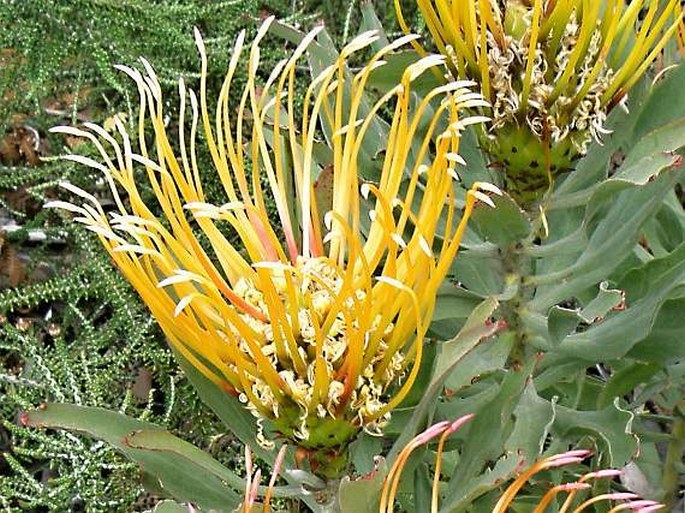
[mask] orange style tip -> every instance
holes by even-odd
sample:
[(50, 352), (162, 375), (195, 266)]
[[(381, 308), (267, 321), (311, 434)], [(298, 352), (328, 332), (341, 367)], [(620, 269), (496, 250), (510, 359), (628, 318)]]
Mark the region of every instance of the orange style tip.
[(476, 182), (473, 186), (479, 190), (491, 193), (499, 196), (503, 196), (503, 192), (495, 185), (488, 182)]
[(233, 396), (236, 397), (239, 395), (237, 391), (233, 386), (228, 383), (224, 382), (222, 382), (220, 386), (224, 392), (228, 393), (228, 394)]
[(449, 421), (441, 421), (435, 424), (434, 424), (418, 435), (412, 441), (418, 445), (422, 445), (428, 442), (433, 438), (449, 429), (450, 425)]
[(251, 505), (256, 501), (258, 493), (261, 480), (261, 473), (262, 473), (261, 469), (257, 469), (253, 477), (252, 487), (251, 487), (249, 495), (249, 501)]
[(582, 449), (578, 449), (576, 450), (572, 450), (562, 453), (551, 456), (548, 460), (554, 460), (563, 458), (576, 457), (580, 457), (585, 458), (591, 455), (593, 451)]
[(253, 463), (251, 447), (249, 445), (245, 445), (244, 450), (244, 456), (246, 471), (248, 473), (248, 477), (252, 476)]
[(479, 190), (475, 190), (477, 191), (470, 191), (469, 193), (473, 195), (473, 196), (476, 200), (489, 206), (492, 208), (496, 208), (494, 203), (487, 194), (484, 193)]
[(574, 450), (552, 456), (542, 461), (542, 468), (553, 468), (573, 464), (582, 462), (585, 459), (591, 454), (591, 451), (585, 450)]
[(275, 460), (272, 470), (272, 473), (275, 477), (280, 471), (287, 452), (288, 446), (287, 444), (283, 444), (280, 448)]
[(630, 492), (616, 492), (614, 493), (610, 493), (606, 495), (607, 499), (615, 501), (638, 499), (639, 497), (638, 495)]
[(637, 500), (623, 504), (624, 505), (618, 506), (622, 509), (636, 510), (643, 513), (646, 511), (656, 511), (663, 508), (664, 505), (652, 500)]
[(542, 468), (552, 468), (579, 463), (583, 461), (584, 458), (578, 457), (567, 457), (565, 458), (561, 458), (553, 460), (549, 460), (545, 461)]

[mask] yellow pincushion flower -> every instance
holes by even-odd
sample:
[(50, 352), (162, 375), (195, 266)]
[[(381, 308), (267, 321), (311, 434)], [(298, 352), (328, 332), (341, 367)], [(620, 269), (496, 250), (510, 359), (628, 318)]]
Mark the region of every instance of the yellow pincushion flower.
[[(492, 106), (493, 120), (480, 140), (497, 165), (503, 167), (507, 189), (525, 203), (535, 199), (550, 183), (552, 176), (571, 169), (575, 159), (584, 154), (592, 137), (599, 140), (606, 131), (604, 125), (608, 112), (626, 99), (627, 93), (641, 77), (678, 29), (683, 14), (678, 0), (637, 0), (628, 2), (624, 0), (509, 0), (502, 2), (491, 0), (416, 0), (438, 50), (446, 56), (453, 77), (476, 80)], [(403, 29), (408, 30), (401, 14), (399, 0), (394, 0)]]
[[(275, 430), (307, 451), (343, 449), (361, 429), (378, 432), (413, 384), (421, 361), (422, 344), (434, 307), (436, 292), (456, 256), (468, 217), (478, 200), (491, 203), (485, 192), (499, 192), (489, 184), (476, 184), (460, 203), (454, 182), (460, 131), (479, 118), (458, 118), (460, 109), (481, 106), (484, 100), (467, 89), (470, 83), (454, 82), (431, 91), (418, 105), (410, 105), (411, 84), (421, 73), (443, 65), (443, 57), (429, 56), (406, 68), (401, 81), (371, 106), (364, 95), (370, 72), (383, 64), (383, 56), (413, 39), (407, 36), (379, 51), (355, 75), (345, 66), (348, 57), (379, 39), (372, 33), (362, 34), (343, 49), (338, 59), (311, 82), (304, 95), (302, 112), (296, 111), (296, 67), (318, 31), (310, 32), (288, 60), (279, 63), (266, 80), (259, 81), (259, 44), (269, 26), (269, 20), (260, 29), (246, 59), (248, 84), (238, 91), (232, 82), (244, 49), (244, 34), (238, 36), (213, 116), (207, 107), (206, 79), (207, 59), (201, 38), (195, 34), (203, 65), (199, 99), (180, 82), (179, 149), (175, 150), (166, 129), (165, 101), (153, 69), (144, 59), (145, 73), (120, 66), (138, 85), (140, 100), (138, 148), (117, 118), (115, 136), (88, 122), (82, 128), (58, 127), (53, 131), (90, 139), (100, 152), (101, 162), (75, 155), (65, 157), (104, 172), (118, 208), (108, 216), (92, 196), (65, 183), (65, 187), (86, 200), (82, 207), (60, 201), (52, 204), (79, 213), (77, 220), (96, 233), (109, 254), (151, 310), (173, 347), (206, 376), (240, 398), (260, 420), (268, 419)], [(393, 110), (387, 140), (375, 140), (383, 166), (377, 184), (360, 179), (360, 147), (373, 136), (369, 130), (381, 108)], [(200, 127), (226, 195), (226, 203), (217, 206), (206, 201), (196, 154)], [(321, 209), (313, 183), (325, 168), (332, 169), (332, 200)], [(314, 158), (324, 122), (330, 134), (330, 161), (320, 162)], [(153, 190), (157, 205), (146, 206), (140, 193), (143, 184)], [(267, 197), (272, 196), (279, 222), (267, 215)], [(436, 109), (426, 133), (418, 123), (432, 109)], [(224, 233), (231, 228), (242, 243), (234, 248)], [(201, 232), (211, 250), (202, 245), (197, 234)], [(238, 99), (237, 115), (229, 101)], [(147, 126), (152, 126), (153, 140), (147, 138)]]

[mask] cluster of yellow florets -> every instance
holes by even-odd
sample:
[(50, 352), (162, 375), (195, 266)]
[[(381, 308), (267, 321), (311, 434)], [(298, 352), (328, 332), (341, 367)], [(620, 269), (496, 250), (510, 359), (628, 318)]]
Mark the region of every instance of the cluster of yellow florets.
[[(575, 77), (558, 96), (554, 97), (555, 85), (568, 67), (573, 65), (570, 59), (574, 47), (579, 44), (580, 26), (573, 15), (564, 27), (556, 53), (549, 58), (546, 41), (540, 41), (531, 57), (526, 36), (520, 38), (509, 35), (504, 36), (505, 47), (501, 46), (492, 33), (487, 32), (487, 55), (493, 117), (487, 136), (495, 140), (499, 129), (506, 126), (525, 124), (531, 132), (541, 139), (547, 139), (556, 144), (569, 139), (576, 154), (583, 155), (591, 138), (598, 140), (607, 131), (603, 127), (606, 117), (606, 109), (602, 104), (602, 97), (611, 83), (614, 71), (604, 63), (598, 71), (593, 71), (598, 58), (602, 39), (599, 22), (589, 41), (589, 45)], [(529, 93), (526, 108), (522, 109), (522, 79), (528, 60), (532, 59)], [(531, 10), (522, 17), (527, 27), (525, 34), (529, 34)], [(547, 40), (553, 40), (558, 36), (551, 31)]]
[[(340, 371), (349, 348), (348, 331), (360, 329), (355, 318), (345, 314), (365, 303), (368, 294), (363, 288), (344, 293), (342, 272), (324, 257), (300, 258), (293, 267), (274, 269), (271, 281), (280, 298), (287, 306), (288, 311), (297, 312), (296, 323), (291, 314), (286, 314), (285, 325), (289, 327), (296, 343), (299, 358), (305, 362), (305, 372), (298, 372), (288, 348), (280, 355), (275, 340), (275, 336), (289, 336), (283, 333), (274, 334), (274, 329), (283, 330), (284, 324), (264, 322), (245, 313), (240, 316), (264, 339), (260, 349), (278, 372), (285, 385), (286, 394), (291, 401), (279, 402), (266, 382), (256, 377), (252, 377), (251, 391), (272, 414), (272, 419), (279, 419), (289, 404), (299, 409), (297, 426), (291, 426), (296, 437), (303, 441), (310, 437), (311, 419), (339, 418), (342, 412), (351, 425), (364, 426), (367, 431), (379, 432), (389, 419), (389, 413), (369, 422), (387, 403), (384, 394), (388, 386), (396, 382), (403, 376), (406, 362), (404, 354), (399, 351), (392, 355), (390, 362), (382, 371), (378, 368), (386, 356), (387, 344), (385, 340), (392, 333), (393, 325), (386, 327), (375, 355), (362, 371), (348, 394)], [(241, 279), (234, 288), (234, 292), (270, 319), (270, 314), (264, 296), (266, 292), (250, 280)], [(322, 355), (328, 377), (327, 391), (324, 398), (315, 390), (317, 354)], [(377, 331), (378, 317), (364, 335), (365, 343)], [(258, 418), (262, 415), (257, 408), (251, 406), (243, 393), (241, 398)], [(239, 346), (247, 355), (251, 353), (246, 341), (240, 341)], [(338, 304), (335, 316), (329, 320), (329, 315), (334, 304)], [(320, 340), (322, 344), (321, 352), (316, 351)], [(234, 335), (240, 340), (237, 331)]]

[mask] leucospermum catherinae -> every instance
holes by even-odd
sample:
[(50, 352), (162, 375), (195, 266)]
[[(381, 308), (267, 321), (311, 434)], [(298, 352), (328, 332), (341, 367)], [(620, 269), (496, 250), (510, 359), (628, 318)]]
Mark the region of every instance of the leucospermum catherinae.
[[(265, 80), (259, 78), (260, 43), (270, 24), (266, 21), (246, 53), (243, 34), (238, 36), (213, 115), (208, 106), (206, 81), (207, 59), (201, 37), (196, 38), (202, 61), (199, 98), (181, 82), (177, 141), (171, 141), (160, 84), (151, 66), (143, 60), (145, 72), (120, 66), (137, 84), (140, 95), (139, 140), (133, 142), (118, 118), (114, 135), (89, 122), (80, 127), (58, 127), (53, 131), (89, 139), (100, 153), (100, 161), (75, 155), (65, 157), (103, 172), (117, 208), (107, 215), (93, 196), (66, 183), (65, 187), (85, 201), (82, 205), (54, 201), (53, 205), (77, 212), (77, 220), (96, 233), (120, 270), (136, 289), (164, 331), (174, 349), (211, 380), (238, 396), (262, 423), (311, 454), (325, 454), (320, 463), (329, 463), (362, 429), (378, 433), (415, 381), (422, 354), (423, 339), (432, 315), (437, 291), (455, 257), (469, 216), (477, 201), (491, 203), (487, 193), (499, 192), (492, 185), (477, 183), (459, 199), (455, 183), (460, 131), (479, 118), (459, 118), (460, 110), (484, 105), (483, 97), (468, 90), (471, 84), (460, 80), (434, 89), (417, 104), (410, 104), (413, 81), (427, 70), (444, 66), (442, 56), (428, 56), (409, 66), (399, 82), (374, 103), (367, 103), (366, 84), (372, 71), (383, 64), (383, 56), (414, 39), (406, 36), (379, 51), (354, 74), (345, 64), (350, 56), (379, 40), (373, 33), (363, 33), (342, 49), (337, 60), (311, 81), (306, 91), (297, 91), (296, 69), (318, 32), (310, 32), (287, 60), (280, 63)], [(375, 140), (382, 165), (378, 181), (363, 181), (359, 155), (380, 110), (391, 113), (387, 140)], [(200, 129), (226, 196), (224, 204), (210, 204), (205, 195), (197, 152)], [(322, 207), (314, 189), (316, 179), (327, 168), (332, 174), (330, 200)], [(323, 122), (329, 134), (327, 161), (319, 160)], [(233, 78), (242, 63), (247, 67), (247, 84), (238, 90)], [(153, 190), (156, 205), (143, 202), (142, 187)], [(232, 230), (240, 244), (228, 242), (227, 230)], [(419, 129), (426, 115), (433, 116), (427, 128)], [(275, 205), (276, 214), (269, 218), (268, 203)], [(296, 98), (303, 93), (300, 111)]]
[[(452, 78), (477, 80), (485, 97), (492, 105), (492, 121), (481, 135), (482, 146), (488, 151), (495, 165), (503, 169), (507, 190), (524, 203), (534, 200), (546, 189), (554, 175), (572, 169), (575, 160), (585, 154), (591, 139), (601, 140), (607, 115), (617, 105), (625, 105), (626, 95), (646, 71), (678, 29), (683, 14), (678, 0), (602, 0), (508, 0), (504, 2), (492, 0), (416, 0), (439, 52), (447, 56)], [(395, 0), (400, 22), (408, 30), (401, 13), (399, 1)]]

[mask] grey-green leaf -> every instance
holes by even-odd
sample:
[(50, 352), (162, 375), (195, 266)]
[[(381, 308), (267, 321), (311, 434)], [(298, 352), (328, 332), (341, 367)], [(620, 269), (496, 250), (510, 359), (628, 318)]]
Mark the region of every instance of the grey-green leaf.
[(378, 513), (379, 501), (384, 481), (388, 471), (384, 458), (379, 458), (376, 463), (376, 468), (367, 474), (353, 480), (348, 477), (343, 478), (340, 484), (338, 495), (338, 501), (341, 513)]
[(479, 229), (482, 237), (487, 241), (495, 243), (500, 247), (505, 247), (510, 244), (525, 238), (531, 233), (531, 226), (526, 214), (508, 194), (505, 193), (501, 196), (495, 196), (491, 198), (495, 204), (495, 209), (480, 203), (475, 209), (472, 217)]
[[(152, 513), (190, 513), (190, 510), (187, 505), (181, 504), (177, 502), (169, 500), (163, 500), (156, 505)], [(195, 508), (196, 511), (200, 512)]]
[(141, 466), (144, 471), (156, 477), (162, 490), (169, 496), (180, 501), (188, 501), (206, 509), (214, 509), (220, 512), (231, 512), (241, 498), (234, 488), (242, 482), (240, 478), (214, 460), (206, 453), (150, 423), (131, 418), (119, 413), (99, 408), (53, 403), (44, 405), (39, 409), (26, 413), (24, 419), (25, 424), (37, 427), (64, 429), (86, 433), (91, 436), (105, 440)]

